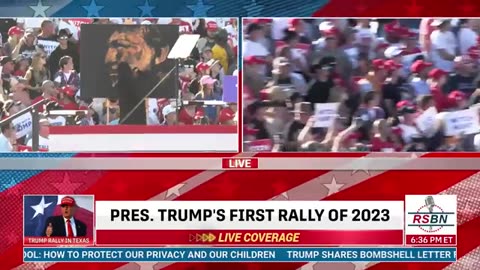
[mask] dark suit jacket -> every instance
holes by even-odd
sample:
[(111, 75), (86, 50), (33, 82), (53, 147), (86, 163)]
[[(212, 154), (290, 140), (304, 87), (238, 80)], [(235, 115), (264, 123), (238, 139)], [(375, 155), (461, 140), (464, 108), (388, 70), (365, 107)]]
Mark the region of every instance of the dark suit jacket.
[[(66, 232), (65, 223), (63, 217), (64, 216), (52, 216), (47, 219), (43, 232), (42, 231), (43, 236), (47, 236), (46, 235), (45, 233), (47, 228), (50, 223), (52, 224), (53, 230), (51, 237), (66, 237)], [(87, 227), (84, 223), (77, 219), (75, 219), (75, 223), (77, 235), (77, 237), (82, 237), (86, 236)]]

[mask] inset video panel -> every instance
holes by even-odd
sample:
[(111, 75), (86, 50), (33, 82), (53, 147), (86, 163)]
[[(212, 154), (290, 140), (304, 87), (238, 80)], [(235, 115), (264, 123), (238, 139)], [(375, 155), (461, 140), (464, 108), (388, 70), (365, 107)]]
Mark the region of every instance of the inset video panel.
[(151, 151), (156, 152), (194, 152), (203, 151), (238, 152), (237, 103), (238, 94), (237, 73), (237, 18), (112, 18), (108, 19), (80, 18), (10, 18), (1, 20), (1, 32), (4, 42), (1, 50), (2, 90), (1, 101), (3, 105), (1, 126), (5, 138), (0, 151), (97, 152)]
[(480, 136), (479, 105), (480, 99), (479, 80), (480, 47), (478, 35), (480, 28), (480, 21), (476, 19), (432, 18), (404, 19), (384, 18), (380, 19), (360, 18), (252, 18), (243, 20), (244, 37), (243, 46), (244, 149), (248, 152), (415, 152), (471, 152), (480, 150)]

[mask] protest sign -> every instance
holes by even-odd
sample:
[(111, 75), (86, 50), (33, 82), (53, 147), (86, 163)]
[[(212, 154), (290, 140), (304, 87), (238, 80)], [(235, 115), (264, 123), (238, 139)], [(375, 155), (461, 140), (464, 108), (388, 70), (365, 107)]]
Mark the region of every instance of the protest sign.
[(438, 113), (435, 107), (431, 107), (422, 113), (416, 120), (416, 124), (419, 129), (424, 133), (428, 133), (434, 128), (436, 117)]
[(334, 122), (338, 114), (338, 108), (340, 104), (341, 103), (319, 103), (315, 104), (315, 122), (314, 127), (317, 128), (327, 128), (331, 126)]
[(477, 111), (474, 109), (468, 109), (464, 110), (452, 112), (449, 112), (445, 117), (445, 135), (450, 136), (457, 136), (461, 134), (471, 134), (480, 132), (479, 116)]
[(26, 113), (12, 120), (13, 125), (15, 126), (16, 134), (16, 139), (21, 138), (32, 133), (32, 117), (31, 113)]
[(223, 79), (223, 94), (222, 101), (229, 103), (235, 103), (237, 102), (238, 94), (238, 77), (236, 76), (225, 76)]

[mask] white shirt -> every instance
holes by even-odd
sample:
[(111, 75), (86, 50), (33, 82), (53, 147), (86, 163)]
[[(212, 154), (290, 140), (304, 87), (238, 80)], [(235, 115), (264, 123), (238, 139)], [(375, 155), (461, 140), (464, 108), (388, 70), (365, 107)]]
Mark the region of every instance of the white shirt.
[(414, 77), (416, 78), (413, 78), (410, 84), (413, 88), (417, 96), (431, 94), (430, 87), (428, 83), (424, 80), (418, 77)]
[[(292, 48), (291, 51), (292, 60), (299, 60), (301, 65), (305, 66), (307, 63), (305, 56), (302, 50), (301, 50), (297, 48)], [(302, 66), (300, 66), (294, 65), (295, 72), (296, 71), (302, 71)]]
[(0, 133), (0, 152), (12, 152), (13, 148), (13, 146), (11, 144), (9, 139), (2, 133), (1, 135)]
[(289, 23), (288, 19), (282, 18), (276, 18), (278, 19), (273, 19), (272, 23), (272, 27), (271, 31), (272, 37), (274, 40), (279, 40), (283, 39), (284, 35), (284, 30), (289, 27)]
[[(48, 151), (49, 149), (49, 139), (41, 136), (39, 136), (39, 149), (46, 150)], [(32, 147), (33, 143), (32, 139), (30, 139), (27, 144), (27, 146)]]
[(400, 124), (399, 127), (401, 128), (402, 132), (402, 138), (405, 143), (408, 144), (412, 142), (412, 137), (415, 135), (419, 135), (419, 133), (417, 129), (415, 127), (403, 124)]
[(436, 67), (448, 72), (452, 72), (454, 69), (454, 62), (452, 61), (445, 60), (439, 55), (438, 50), (443, 49), (448, 53), (452, 55), (456, 55), (457, 41), (455, 35), (450, 31), (444, 32), (438, 31), (440, 30), (436, 30), (432, 32), (431, 37), (432, 49), (431, 53), (432, 57), (432, 60)]
[(244, 42), (243, 53), (243, 57), (256, 56), (265, 57), (269, 55), (270, 55), (270, 53), (264, 45), (258, 42), (248, 40)]
[[(74, 237), (78, 236), (77, 235), (76, 227), (75, 223), (75, 219), (73, 217), (71, 218), (70, 219), (70, 223), (72, 228), (73, 236)], [(65, 218), (63, 218), (64, 220), (66, 236), (68, 237), (72, 237), (69, 235), (68, 234), (68, 226), (67, 219)]]
[(461, 28), (459, 31), (458, 36), (460, 49), (460, 53), (463, 55), (467, 54), (469, 48), (474, 46), (477, 44), (477, 40), (478, 36), (472, 29), (468, 28)]
[(50, 118), (50, 116), (48, 119), (50, 126), (65, 126), (66, 124), (66, 118), (62, 116), (58, 116), (54, 118)]

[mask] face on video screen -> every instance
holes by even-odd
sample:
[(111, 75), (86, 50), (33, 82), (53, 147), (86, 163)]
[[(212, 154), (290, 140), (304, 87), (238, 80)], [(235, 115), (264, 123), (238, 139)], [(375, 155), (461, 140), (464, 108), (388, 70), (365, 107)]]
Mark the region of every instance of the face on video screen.
[(118, 77), (118, 65), (123, 62), (128, 63), (131, 69), (143, 72), (150, 71), (153, 65), (161, 65), (165, 60), (170, 48), (166, 46), (162, 48), (156, 48), (146, 42), (146, 37), (150, 30), (144, 26), (143, 27), (127, 28), (116, 31), (109, 37), (108, 44), (109, 48), (105, 56), (105, 63), (108, 68), (113, 85), (116, 84)]
[(161, 79), (166, 78), (149, 97), (174, 97), (173, 86), (175, 82), (174, 72), (167, 76), (174, 66), (174, 61), (167, 58), (168, 54), (178, 38), (178, 25), (104, 25), (92, 24), (90, 25), (82, 25), (81, 65), (86, 67), (82, 72), (82, 96), (93, 96), (113, 97), (118, 95), (117, 85), (119, 80), (119, 73), (122, 73), (122, 63), (128, 65), (134, 78), (131, 88), (137, 95), (147, 94)]

